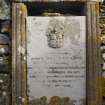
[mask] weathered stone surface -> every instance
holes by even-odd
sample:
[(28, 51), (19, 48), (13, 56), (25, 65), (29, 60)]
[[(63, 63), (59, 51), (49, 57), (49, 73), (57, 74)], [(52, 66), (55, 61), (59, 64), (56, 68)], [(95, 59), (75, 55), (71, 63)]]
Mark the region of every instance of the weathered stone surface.
[(8, 0), (0, 0), (0, 19), (4, 19), (2, 20), (6, 19), (10, 19), (10, 1)]
[(5, 34), (0, 34), (0, 72), (9, 72), (10, 70), (10, 55), (9, 57), (10, 53), (10, 45), (9, 47), (10, 41), (7, 35)]
[(3, 72), (9, 73), (10, 71), (10, 57), (9, 56), (5, 56), (4, 58), (4, 56), (0, 56), (0, 73), (5, 73)]
[(63, 29), (64, 31), (64, 26), (62, 22), (56, 19), (51, 19), (53, 20), (50, 20), (47, 32), (48, 43), (49, 47), (54, 48), (61, 48), (63, 46), (64, 42), (64, 34)]
[[(29, 91), (28, 95), (29, 97), (29, 101), (41, 97), (45, 95), (50, 100), (52, 96), (58, 96), (62, 97), (67, 96), (73, 101), (75, 100), (75, 105), (84, 105), (85, 99), (85, 77), (86, 67), (85, 58), (86, 60), (85, 54), (86, 56), (85, 49), (85, 17), (80, 16), (69, 16), (49, 17), (38, 17), (34, 16), (36, 17), (27, 17), (26, 21), (27, 25), (27, 54), (28, 52), (27, 60), (28, 76), (27, 83), (29, 86)], [(75, 73), (72, 73), (72, 69), (74, 72), (75, 70), (79, 72), (78, 76), (79, 76), (78, 80)], [(66, 78), (67, 77), (66, 72), (69, 76), (73, 75), (74, 78), (70, 77)], [(52, 105), (49, 101), (46, 105)], [(59, 77), (59, 76), (61, 72), (63, 77)], [(77, 100), (76, 96), (82, 96), (79, 98)], [(78, 94), (73, 93), (73, 91), (77, 92)], [(82, 79), (80, 75), (84, 75)], [(76, 87), (80, 87), (77, 90)], [(59, 81), (60, 78), (63, 80)], [(81, 70), (78, 68), (80, 66)], [(34, 105), (40, 105), (38, 104), (34, 103), (36, 104)], [(46, 90), (48, 90), (47, 92), (46, 94)], [(37, 72), (40, 71), (40, 73)], [(79, 92), (76, 91), (78, 90)], [(80, 100), (82, 101), (77, 101)], [(52, 104), (55, 105), (57, 104)]]
[(10, 44), (10, 42), (9, 37), (5, 34), (0, 34), (0, 43), (1, 45), (4, 44), (2, 45), (6, 44)]
[(10, 21), (8, 20), (4, 21), (2, 21), (0, 25), (1, 25), (1, 32), (4, 33), (10, 33)]
[(52, 1), (56, 2), (63, 1), (103, 1), (101, 0), (12, 0), (15, 1), (29, 1), (27, 2), (36, 1), (46, 1), (51, 2)]
[(0, 105), (11, 105), (9, 104), (10, 98), (10, 92), (9, 94), (10, 90), (10, 78), (8, 74), (0, 74)]

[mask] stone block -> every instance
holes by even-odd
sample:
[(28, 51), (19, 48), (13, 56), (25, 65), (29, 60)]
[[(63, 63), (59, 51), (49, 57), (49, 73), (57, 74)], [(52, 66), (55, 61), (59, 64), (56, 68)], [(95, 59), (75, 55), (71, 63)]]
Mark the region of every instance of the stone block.
[(5, 20), (6, 19), (10, 19), (10, 1), (8, 0), (0, 0), (0, 19)]

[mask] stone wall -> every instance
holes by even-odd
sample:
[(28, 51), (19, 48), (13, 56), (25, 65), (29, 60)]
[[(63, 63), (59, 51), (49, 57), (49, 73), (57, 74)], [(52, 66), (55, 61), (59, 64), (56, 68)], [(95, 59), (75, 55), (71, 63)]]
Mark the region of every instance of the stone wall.
[(10, 39), (11, 34), (10, 31), (11, 31), (10, 26), (10, 20), (11, 22), (10, 15), (10, 1), (8, 0), (0, 0), (0, 105), (12, 105), (10, 104), (11, 96), (11, 86), (10, 82), (11, 84), (11, 78), (10, 80), (11, 74), (11, 60), (10, 62), (11, 56), (10, 57), (11, 53), (11, 49), (10, 51), (11, 47), (10, 49), (11, 43), (11, 39), (10, 41), (11, 37)]

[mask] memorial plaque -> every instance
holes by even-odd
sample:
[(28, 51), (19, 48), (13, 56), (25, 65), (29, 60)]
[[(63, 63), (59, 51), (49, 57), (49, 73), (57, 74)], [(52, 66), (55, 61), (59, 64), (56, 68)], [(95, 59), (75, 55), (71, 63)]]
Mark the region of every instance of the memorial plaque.
[[(85, 20), (86, 22), (85, 16), (66, 16), (46, 17), (36, 17), (30, 16), (26, 18), (27, 24), (27, 56), (28, 76), (28, 92), (30, 105), (51, 105), (83, 105), (85, 104), (86, 96), (86, 25)], [(24, 54), (24, 48), (20, 48), (23, 50), (21, 50)]]

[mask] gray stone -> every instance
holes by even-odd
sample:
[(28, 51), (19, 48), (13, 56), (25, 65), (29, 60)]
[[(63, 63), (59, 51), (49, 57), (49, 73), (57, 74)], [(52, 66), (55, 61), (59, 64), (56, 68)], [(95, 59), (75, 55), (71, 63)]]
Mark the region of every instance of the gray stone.
[(7, 74), (0, 74), (0, 105), (11, 105), (9, 104), (10, 98), (10, 92), (9, 94), (10, 90), (10, 76)]
[(9, 37), (5, 34), (1, 34), (0, 32), (0, 45), (10, 44), (10, 42)]
[(9, 89), (10, 85), (10, 76), (7, 74), (1, 74), (0, 72), (0, 92), (3, 91), (5, 91)]
[(2, 20), (6, 19), (10, 19), (10, 1), (8, 0), (0, 0), (0, 19), (4, 19)]
[(1, 32), (4, 33), (10, 33), (10, 21), (8, 20), (4, 21), (2, 21), (1, 24)]
[(0, 54), (0, 73), (6, 73), (4, 72), (9, 73), (10, 71), (10, 57), (8, 56), (1, 56)]

